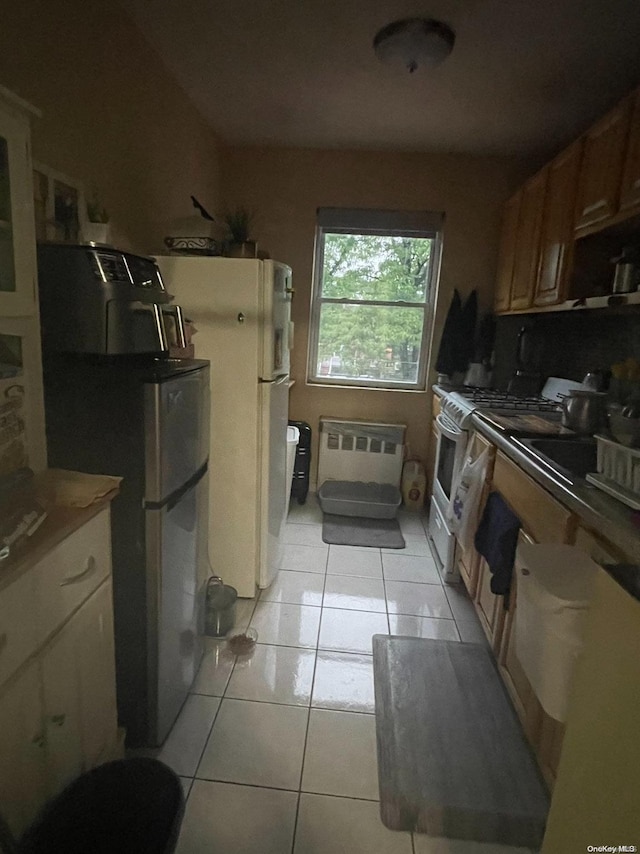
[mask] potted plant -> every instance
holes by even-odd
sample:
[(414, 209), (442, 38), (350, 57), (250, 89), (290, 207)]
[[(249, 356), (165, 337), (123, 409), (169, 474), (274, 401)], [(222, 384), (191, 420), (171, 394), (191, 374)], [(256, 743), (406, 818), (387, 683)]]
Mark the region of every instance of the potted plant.
[(257, 243), (253, 240), (249, 238), (249, 233), (252, 216), (250, 212), (245, 208), (240, 207), (232, 211), (227, 212), (224, 216), (224, 221), (230, 234), (230, 238), (227, 245), (227, 253), (230, 257), (253, 258), (257, 257)]
[(106, 209), (99, 199), (97, 192), (95, 189), (91, 200), (87, 202), (87, 222), (85, 222), (83, 229), (83, 237), (86, 242), (101, 244), (108, 244), (110, 239), (109, 216)]

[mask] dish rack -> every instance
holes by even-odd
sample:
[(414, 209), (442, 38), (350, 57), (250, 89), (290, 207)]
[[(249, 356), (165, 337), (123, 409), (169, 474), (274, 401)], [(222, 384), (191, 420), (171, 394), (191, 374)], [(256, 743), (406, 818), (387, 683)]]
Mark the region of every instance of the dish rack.
[(608, 437), (596, 434), (597, 446), (597, 473), (591, 473), (586, 476), (587, 481), (634, 509), (640, 510), (640, 449), (630, 448), (619, 443)]

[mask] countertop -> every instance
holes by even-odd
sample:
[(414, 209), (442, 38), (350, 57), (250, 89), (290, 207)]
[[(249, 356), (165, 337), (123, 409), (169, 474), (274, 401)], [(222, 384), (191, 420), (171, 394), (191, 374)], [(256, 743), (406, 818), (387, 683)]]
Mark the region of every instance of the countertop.
[(0, 562), (0, 591), (43, 559), (54, 547), (104, 509), (118, 494), (119, 490), (115, 489), (89, 506), (83, 508), (64, 506), (43, 502), (47, 516), (32, 536), (23, 538), (12, 550), (8, 558)]
[[(561, 503), (573, 512), (586, 527), (600, 534), (627, 556), (628, 565), (616, 567), (605, 567), (608, 573), (635, 598), (640, 600), (640, 511), (636, 511), (606, 494), (582, 478), (574, 477), (569, 482), (559, 471), (554, 471), (552, 466), (540, 465), (536, 457), (513, 441), (513, 437), (496, 429), (485, 420), (480, 413), (474, 413), (472, 420), (473, 428), (479, 432)], [(442, 387), (434, 384), (433, 391), (441, 397), (448, 391)]]

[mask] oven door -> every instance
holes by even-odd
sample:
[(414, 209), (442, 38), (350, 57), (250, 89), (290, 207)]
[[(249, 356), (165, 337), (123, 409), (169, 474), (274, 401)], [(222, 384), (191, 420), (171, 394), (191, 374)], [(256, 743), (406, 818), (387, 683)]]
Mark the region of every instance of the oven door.
[(468, 439), (467, 431), (459, 427), (442, 412), (436, 418), (436, 427), (438, 438), (435, 459), (433, 495), (444, 516), (447, 517), (452, 491), (463, 461)]

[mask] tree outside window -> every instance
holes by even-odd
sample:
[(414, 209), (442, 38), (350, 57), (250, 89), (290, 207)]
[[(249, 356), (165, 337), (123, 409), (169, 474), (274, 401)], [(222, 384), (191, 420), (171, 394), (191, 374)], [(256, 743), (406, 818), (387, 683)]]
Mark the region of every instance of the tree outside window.
[(320, 228), (317, 244), (316, 277), (312, 315), (312, 345), (310, 349), (309, 380), (313, 382), (395, 388), (424, 388), (428, 311), (433, 274), (436, 236), (417, 236), (399, 233), (358, 233)]

